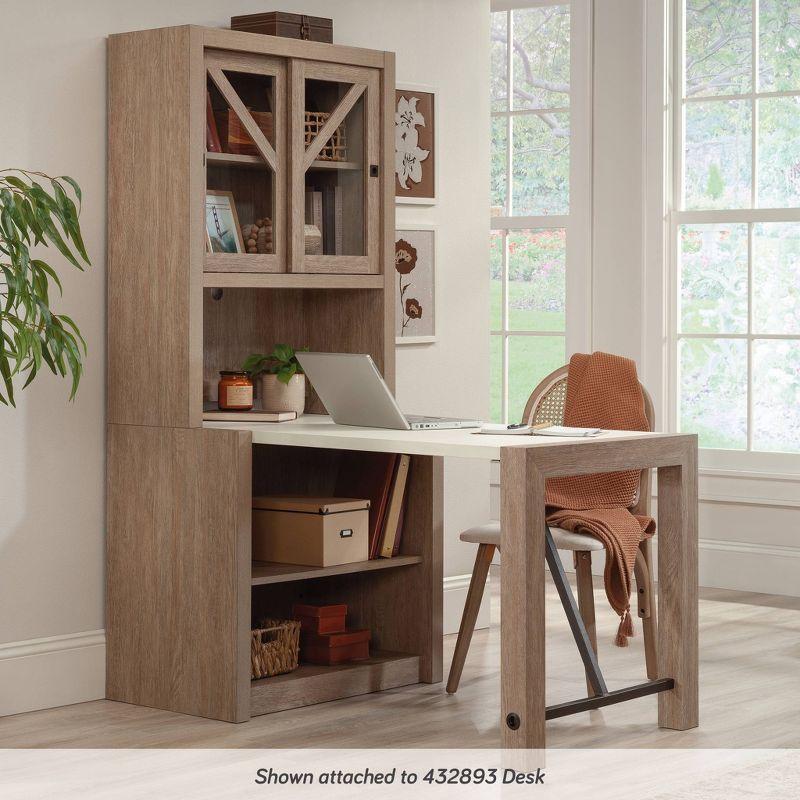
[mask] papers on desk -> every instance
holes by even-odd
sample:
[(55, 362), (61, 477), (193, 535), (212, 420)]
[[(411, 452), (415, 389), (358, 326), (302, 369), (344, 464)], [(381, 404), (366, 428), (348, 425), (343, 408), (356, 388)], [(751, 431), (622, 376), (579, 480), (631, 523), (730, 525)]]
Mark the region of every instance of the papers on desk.
[(584, 438), (597, 436), (603, 432), (601, 429), (560, 426), (543, 424), (531, 426), (518, 424), (510, 425), (485, 423), (474, 433), (488, 435), (534, 435), (575, 438)]
[(542, 436), (567, 437), (593, 437), (602, 433), (602, 429), (559, 426), (550, 426), (542, 428), (538, 428), (532, 431), (533, 435)]
[(511, 425), (484, 423), (479, 430), (474, 432), (475, 434), (496, 435), (530, 435), (532, 431), (531, 427), (526, 425)]

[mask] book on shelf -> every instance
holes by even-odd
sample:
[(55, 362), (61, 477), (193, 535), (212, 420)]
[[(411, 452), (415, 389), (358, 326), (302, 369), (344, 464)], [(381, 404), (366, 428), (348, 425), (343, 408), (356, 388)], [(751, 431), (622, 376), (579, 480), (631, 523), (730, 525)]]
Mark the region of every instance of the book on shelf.
[(342, 255), (342, 235), (343, 223), (341, 186), (325, 186), (322, 191), (323, 245), (323, 253), (330, 255)]
[(380, 556), (384, 558), (388, 558), (395, 554), (395, 550), (399, 551), (400, 538), (402, 533), (402, 525), (403, 509), (410, 462), (410, 455), (403, 454), (398, 457), (397, 466), (392, 481), (390, 498), (387, 509), (381, 541)]
[(401, 541), (402, 537), (407, 498), (407, 495), (402, 504), (399, 518), (397, 528), (398, 533), (395, 537), (394, 545), (392, 551), (392, 557), (399, 555)]
[(378, 557), (385, 517), (398, 458), (397, 454), (348, 451), (341, 454), (334, 495), (341, 497), (362, 498), (370, 500), (368, 529), (369, 541), (369, 558), (373, 559)]
[(203, 412), (203, 420), (226, 422), (261, 422), (276, 423), (294, 420), (298, 417), (296, 411), (282, 412), (265, 412), (260, 408), (255, 407), (248, 411), (228, 411), (220, 410), (216, 402), (204, 403)]
[(342, 192), (342, 186), (336, 185), (334, 195), (335, 203), (334, 225), (335, 233), (335, 247), (334, 251), (335, 255), (344, 255), (343, 242), (343, 215)]
[(206, 138), (206, 150), (209, 152), (222, 152), (222, 149), (210, 96), (210, 92), (207, 90), (206, 115), (207, 119)]
[(305, 195), (305, 223), (316, 226), (322, 234), (323, 242), (325, 241), (325, 234), (323, 214), (322, 192), (314, 189), (307, 189)]

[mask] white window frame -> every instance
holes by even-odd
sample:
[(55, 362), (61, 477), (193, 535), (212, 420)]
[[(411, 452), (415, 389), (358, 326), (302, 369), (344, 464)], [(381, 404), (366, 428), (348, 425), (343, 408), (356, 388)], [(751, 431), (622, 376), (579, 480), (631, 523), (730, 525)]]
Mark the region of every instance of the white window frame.
[[(570, 115), (570, 189), (569, 214), (559, 215), (515, 216), (511, 205), (511, 216), (490, 217), (491, 231), (504, 231), (564, 228), (566, 232), (566, 310), (564, 331), (522, 331), (509, 329), (507, 288), (508, 246), (503, 249), (501, 329), (489, 331), (491, 338), (502, 337), (502, 422), (508, 422), (508, 359), (509, 339), (516, 336), (564, 337), (566, 360), (572, 353), (591, 350), (591, 200), (592, 178), (591, 139), (592, 20), (593, 0), (492, 0), (491, 11), (496, 12), (560, 5), (570, 5), (570, 79), (569, 108), (562, 107), (519, 111), (491, 111), (492, 118), (505, 117), (509, 122), (506, 172), (508, 203), (512, 203), (512, 144), (510, 120), (513, 116), (553, 113), (568, 111)], [(508, 57), (507, 78), (509, 96), (513, 90), (513, 59)], [(513, 43), (509, 37), (509, 55)]]
[[(759, 63), (758, 0), (752, 0), (752, 80), (749, 93), (684, 98), (684, 81), (685, 45), (684, 40), (685, 0), (670, 0), (668, 13), (671, 23), (668, 68), (672, 95), (667, 98), (671, 145), (669, 157), (672, 166), (668, 187), (669, 197), (667, 219), (666, 251), (668, 267), (667, 352), (667, 420), (670, 430), (678, 430), (680, 397), (678, 350), (682, 339), (721, 339), (746, 340), (748, 353), (747, 368), (748, 403), (747, 408), (747, 450), (700, 449), (700, 466), (706, 470), (733, 470), (740, 473), (786, 475), (800, 470), (800, 454), (752, 451), (753, 419), (752, 367), (753, 342), (764, 340), (800, 340), (800, 335), (753, 334), (752, 234), (754, 225), (764, 222), (800, 222), (800, 208), (757, 208), (758, 109), (757, 101), (763, 98), (800, 96), (800, 90), (792, 92), (756, 92), (756, 79)], [(748, 321), (747, 334), (679, 333), (679, 229), (683, 224), (743, 223), (748, 225)], [(684, 111), (687, 103), (732, 100), (749, 100), (753, 103), (751, 139), (751, 208), (724, 210), (683, 210)]]

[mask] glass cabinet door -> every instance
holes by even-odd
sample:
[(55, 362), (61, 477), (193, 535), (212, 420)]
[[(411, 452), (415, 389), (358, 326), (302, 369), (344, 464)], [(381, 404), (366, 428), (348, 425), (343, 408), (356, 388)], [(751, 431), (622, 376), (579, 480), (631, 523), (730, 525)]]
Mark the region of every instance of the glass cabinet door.
[(379, 273), (380, 178), (379, 174), (380, 154), (379, 74), (377, 70), (293, 60), (290, 64), (292, 93), (290, 115), (292, 246), (290, 269), (297, 272)]
[(285, 64), (281, 60), (258, 56), (208, 52), (205, 57), (206, 75), (206, 186), (205, 209), (206, 251), (205, 272), (277, 272), (286, 270), (285, 239)]

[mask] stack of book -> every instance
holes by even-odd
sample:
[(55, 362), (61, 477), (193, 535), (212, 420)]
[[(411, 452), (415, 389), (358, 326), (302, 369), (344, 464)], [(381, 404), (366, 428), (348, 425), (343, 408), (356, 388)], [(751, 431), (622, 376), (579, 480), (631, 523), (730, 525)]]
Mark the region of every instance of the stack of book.
[(305, 223), (316, 227), (320, 230), (322, 237), (322, 252), (327, 255), (343, 255), (342, 233), (343, 229), (342, 198), (341, 186), (324, 186), (320, 189), (308, 187), (305, 194)]
[(399, 553), (402, 535), (405, 500), (410, 464), (410, 456), (403, 454), (347, 452), (344, 456), (340, 467), (335, 494), (340, 497), (358, 497), (370, 500), (369, 521), (369, 559), (393, 557)]

